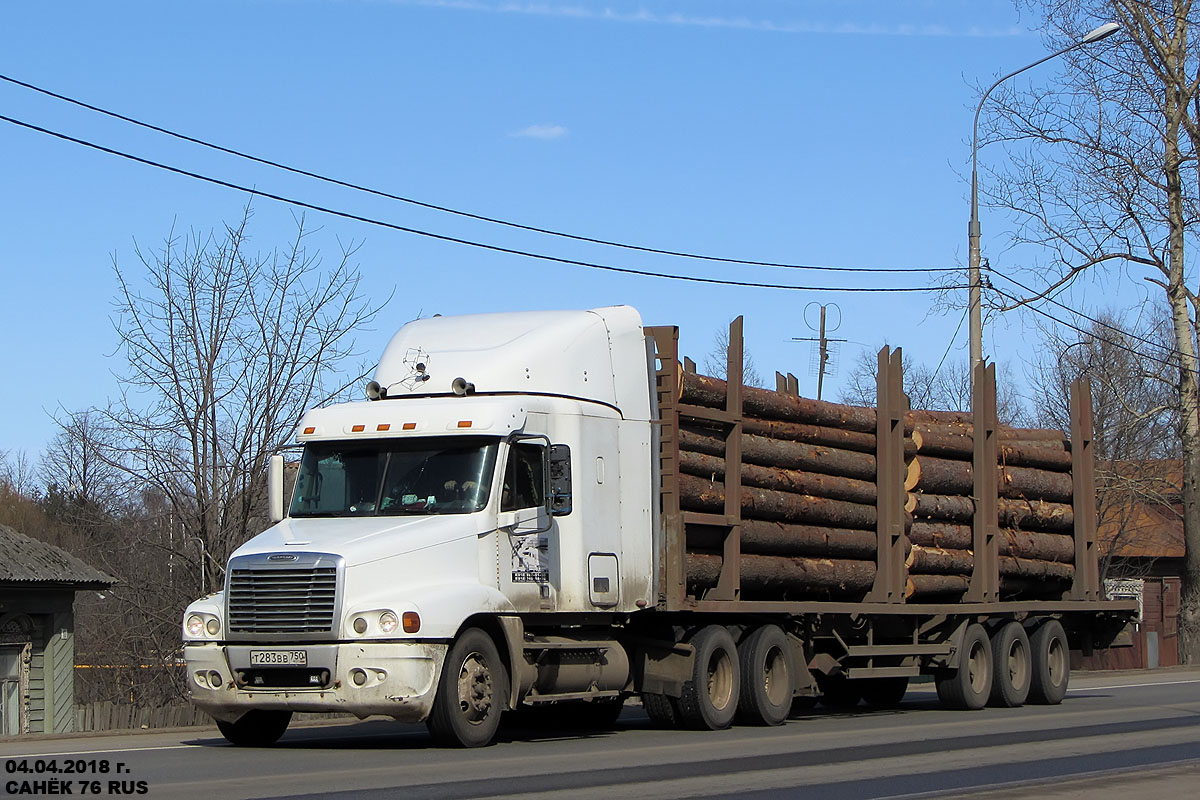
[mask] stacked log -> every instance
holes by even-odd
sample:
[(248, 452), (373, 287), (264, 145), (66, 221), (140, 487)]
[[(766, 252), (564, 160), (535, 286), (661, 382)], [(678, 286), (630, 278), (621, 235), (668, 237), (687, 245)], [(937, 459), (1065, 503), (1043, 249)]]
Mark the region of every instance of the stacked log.
[[(1074, 515), (1070, 444), (1060, 431), (1000, 427), (996, 433), (997, 467), (998, 564), (1001, 598), (1059, 598), (1074, 580)], [(909, 557), (910, 593), (915, 599), (939, 600), (964, 593), (973, 565), (974, 476), (973, 472), (974, 432), (971, 422), (916, 422), (912, 427), (913, 455), (908, 464), (905, 487), (909, 493), (906, 508), (915, 518), (909, 535), (913, 546)], [(943, 577), (957, 580), (932, 580)]]
[[(744, 386), (741, 442), (741, 487), (740, 584), (743, 597), (774, 599), (861, 599), (874, 583), (876, 568), (876, 448), (875, 409), (827, 403)], [(698, 422), (682, 424), (679, 430), (680, 506), (684, 510), (723, 515), (726, 441), (723, 431)], [(692, 524), (687, 531), (687, 571), (689, 591), (698, 594), (716, 585), (722, 568), (723, 529)], [(715, 409), (725, 405), (726, 382), (694, 374), (685, 374), (681, 402)]]
[[(740, 583), (743, 597), (771, 599), (860, 599), (872, 588), (876, 567), (876, 409), (820, 401), (752, 387), (742, 387)], [(974, 565), (973, 428), (969, 413), (913, 410), (904, 414), (905, 485), (907, 594), (912, 601), (953, 601), (968, 590)], [(998, 562), (1002, 597), (1059, 597), (1074, 578), (1073, 512), (1070, 446), (1060, 432), (1000, 427), (997, 432)], [(725, 431), (699, 417), (689, 422), (685, 411), (678, 433), (680, 510), (719, 515), (725, 513)], [(687, 579), (690, 592), (698, 594), (716, 585), (721, 574), (724, 528), (696, 523), (687, 527)], [(721, 410), (726, 402), (726, 383), (719, 379), (683, 372), (678, 394), (681, 404)]]

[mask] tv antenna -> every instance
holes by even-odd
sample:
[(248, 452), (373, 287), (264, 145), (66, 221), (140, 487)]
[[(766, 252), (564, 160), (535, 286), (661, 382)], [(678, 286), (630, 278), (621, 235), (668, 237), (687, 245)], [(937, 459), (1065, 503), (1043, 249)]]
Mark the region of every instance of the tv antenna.
[[(837, 304), (820, 304), (816, 302), (811, 302), (804, 308), (803, 317), (810, 330), (818, 333), (818, 337), (793, 337), (792, 341), (807, 341), (813, 343), (810, 355), (810, 374), (817, 375), (817, 400), (822, 399), (824, 376), (836, 374), (840, 355), (840, 344), (847, 341), (846, 339), (829, 339), (826, 334), (838, 331), (843, 317), (840, 308)], [(833, 309), (836, 313), (836, 323), (827, 328), (827, 309)], [(819, 308), (819, 325), (813, 326), (810, 311), (814, 307)]]

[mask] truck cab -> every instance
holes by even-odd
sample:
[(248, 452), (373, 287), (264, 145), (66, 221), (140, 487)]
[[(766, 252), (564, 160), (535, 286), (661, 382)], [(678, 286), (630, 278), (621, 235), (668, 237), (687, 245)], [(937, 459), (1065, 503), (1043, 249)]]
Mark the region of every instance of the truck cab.
[[(628, 668), (617, 663), (606, 680), (566, 679), (551, 687), (513, 663), (512, 651), (522, 649), (525, 624), (570, 617), (576, 626), (609, 619), (652, 605), (655, 508), (652, 475), (652, 370), (640, 317), (631, 307), (585, 311), (510, 313), (422, 319), (403, 326), (388, 344), (364, 401), (314, 409), (303, 416), (295, 438), (302, 448), (289, 507), (282, 511), (283, 458), (274, 458), (271, 479), (274, 525), (239, 548), (229, 561), (224, 591), (191, 603), (183, 620), (190, 699), (216, 718), (233, 741), (260, 742), (281, 734), (292, 711), (346, 711), (412, 722), (426, 720), (441, 738), (463, 745), (494, 732), (494, 717), (529, 695), (620, 694)], [(469, 632), (468, 652), (447, 668), (447, 657)], [(604, 645), (595, 644), (592, 660), (604, 661)]]

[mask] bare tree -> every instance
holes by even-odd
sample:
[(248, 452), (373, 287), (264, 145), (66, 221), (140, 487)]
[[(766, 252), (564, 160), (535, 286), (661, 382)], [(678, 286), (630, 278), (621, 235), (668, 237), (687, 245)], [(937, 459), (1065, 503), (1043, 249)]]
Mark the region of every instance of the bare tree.
[[(242, 219), (219, 234), (192, 232), (182, 238), (171, 234), (158, 252), (135, 251), (145, 278), (113, 264), (120, 288), (115, 304), (115, 325), (127, 363), (123, 395), (101, 413), (111, 443), (122, 442), (106, 458), (137, 480), (143, 496), (159, 498), (164, 522), (211, 566), (222, 565), (231, 551), (261, 527), (266, 462), (272, 452), (289, 439), (303, 411), (330, 393), (330, 384), (354, 349), (353, 333), (373, 319), (379, 308), (361, 297), (358, 271), (350, 265), (351, 247), (331, 269), (322, 268), (320, 257), (306, 248), (309, 234), (301, 217), (290, 247), (261, 255), (248, 250), (248, 208)], [(218, 569), (206, 569), (210, 588), (219, 578)]]
[(1031, 365), (1029, 379), (1041, 406), (1036, 410), (1039, 425), (1065, 429), (1069, 422), (1069, 385), (1078, 377), (1089, 377), (1092, 385), (1097, 504), (1100, 527), (1107, 537), (1105, 552), (1100, 564), (1102, 577), (1143, 577), (1148, 564), (1122, 557), (1121, 551), (1142, 534), (1146, 518), (1178, 519), (1179, 490), (1179, 411), (1173, 366), (1138, 357), (1135, 345), (1157, 342), (1160, 348), (1168, 348), (1171, 334), (1169, 321), (1162, 315), (1143, 324), (1131, 323), (1111, 313), (1100, 313), (1085, 334), (1049, 326), (1043, 328), (1041, 357)]
[(1159, 286), (1164, 292), (1172, 330), (1171, 347), (1167, 354), (1140, 341), (1136, 349), (1174, 367), (1183, 479), (1181, 498), (1187, 549), (1180, 614), (1181, 654), (1188, 662), (1200, 658), (1200, 390), (1197, 380), (1196, 325), (1197, 293), (1186, 284), (1185, 253), (1198, 234), (1196, 152), (1200, 141), (1200, 54), (1191, 40), (1200, 18), (1191, 0), (1019, 0), (1044, 17), (1047, 45), (1056, 48), (1077, 39), (1099, 20), (1112, 19), (1121, 24), (1122, 34), (1070, 52), (1052, 90), (1022, 89), (1016, 83), (998, 96), (986, 129), (989, 140), (1004, 142), (1007, 152), (983, 187), (992, 205), (1009, 211), (1017, 221), (1014, 242), (1045, 255), (1038, 271), (1050, 279), (1033, 292), (1010, 290), (1010, 307), (1049, 297), (1085, 276), (1119, 278), (1122, 270)]
[[(729, 343), (730, 345), (728, 327), (718, 330), (714, 336), (712, 348), (705, 356), (701, 368), (705, 374), (724, 379), (727, 373)], [(753, 357), (743, 343), (743, 385), (759, 387), (764, 387), (763, 379), (757, 368)]]
[[(905, 354), (902, 358), (905, 388), (912, 408), (969, 412), (971, 395), (969, 372), (965, 361), (946, 361), (937, 368), (915, 363)], [(848, 373), (840, 397), (842, 402), (859, 405), (874, 405), (877, 398), (876, 378), (877, 360), (873, 350), (862, 350)], [(1026, 414), (1009, 365), (1005, 363), (998, 366), (997, 385), (997, 410), (999, 421), (1004, 424), (1014, 425), (1021, 424)]]

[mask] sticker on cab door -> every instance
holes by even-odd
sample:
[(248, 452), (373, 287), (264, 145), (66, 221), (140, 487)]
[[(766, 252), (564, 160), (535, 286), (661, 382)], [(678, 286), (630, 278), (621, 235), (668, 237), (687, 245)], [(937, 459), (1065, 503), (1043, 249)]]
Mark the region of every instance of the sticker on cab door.
[(547, 558), (548, 542), (544, 537), (523, 536), (511, 538), (512, 562), (512, 583), (534, 583), (541, 584), (549, 582), (548, 556)]

